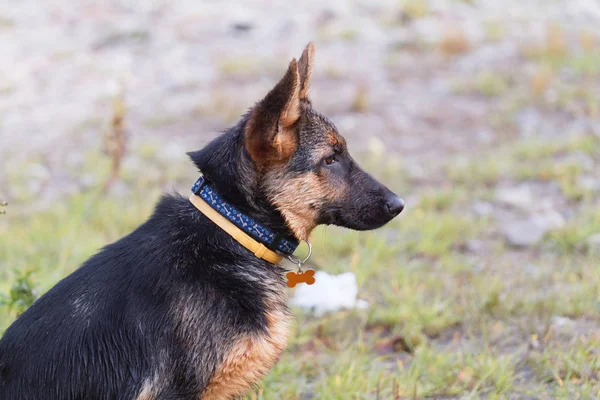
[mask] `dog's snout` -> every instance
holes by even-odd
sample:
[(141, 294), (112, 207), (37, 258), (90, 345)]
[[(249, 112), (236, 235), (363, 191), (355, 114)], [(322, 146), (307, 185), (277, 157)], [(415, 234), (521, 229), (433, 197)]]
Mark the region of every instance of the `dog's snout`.
[(390, 194), (387, 199), (386, 206), (387, 210), (390, 214), (393, 218), (394, 217), (401, 213), (404, 208), (405, 205), (403, 199), (402, 199), (394, 194)]

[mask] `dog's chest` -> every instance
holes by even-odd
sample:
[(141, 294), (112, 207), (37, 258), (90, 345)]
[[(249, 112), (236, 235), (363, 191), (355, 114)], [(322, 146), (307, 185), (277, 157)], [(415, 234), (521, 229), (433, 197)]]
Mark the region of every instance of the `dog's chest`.
[(290, 316), (284, 304), (272, 308), (266, 313), (267, 321), (267, 328), (266, 333), (258, 333), (246, 335), (236, 339), (226, 352), (222, 362), (217, 368), (216, 372), (200, 398), (204, 400), (231, 399), (243, 394), (267, 374), (270, 369), (279, 358), (286, 346), (289, 333)]

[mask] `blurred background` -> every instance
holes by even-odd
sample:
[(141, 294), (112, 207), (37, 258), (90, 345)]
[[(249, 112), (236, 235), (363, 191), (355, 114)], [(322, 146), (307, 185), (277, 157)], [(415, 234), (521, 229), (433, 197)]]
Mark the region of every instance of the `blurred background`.
[(313, 105), (338, 125), (356, 159), (405, 199), (408, 207), (396, 221), (375, 232), (357, 233), (329, 227), (314, 233), (312, 267), (334, 274), (351, 271), (358, 281), (358, 296), (369, 308), (334, 311), (318, 317), (297, 307), (293, 339), (281, 361), (248, 399), (376, 399), (433, 398), (600, 399), (600, 3), (594, 0), (466, 1), (454, 0), (210, 1), (106, 1), (23, 0), (0, 3), (0, 202), (0, 256), (0, 332), (33, 301), (100, 248), (132, 230), (147, 217), (163, 191), (187, 193), (197, 174), (184, 152), (202, 148), (268, 92), (311, 39), (316, 43), (316, 61), (311, 90)]

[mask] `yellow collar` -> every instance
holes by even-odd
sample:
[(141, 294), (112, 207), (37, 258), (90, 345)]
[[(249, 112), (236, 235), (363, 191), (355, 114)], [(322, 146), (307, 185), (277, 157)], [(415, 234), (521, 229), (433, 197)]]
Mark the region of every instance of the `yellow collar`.
[(269, 249), (261, 243), (255, 240), (236, 226), (208, 204), (200, 197), (198, 195), (192, 194), (189, 199), (192, 204), (209, 219), (222, 229), (243, 246), (252, 252), (257, 257), (265, 260), (273, 264), (277, 264), (281, 262), (282, 258), (279, 254)]

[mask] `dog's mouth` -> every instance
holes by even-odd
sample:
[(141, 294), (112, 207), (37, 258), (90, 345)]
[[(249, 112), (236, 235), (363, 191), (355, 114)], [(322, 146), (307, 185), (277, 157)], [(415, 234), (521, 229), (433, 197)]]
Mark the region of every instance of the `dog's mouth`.
[(377, 202), (373, 205), (358, 207), (330, 206), (322, 214), (320, 220), (320, 224), (340, 226), (355, 230), (369, 230), (376, 229), (388, 223), (402, 212), (405, 205), (402, 199), (394, 195), (397, 198), (392, 201)]

